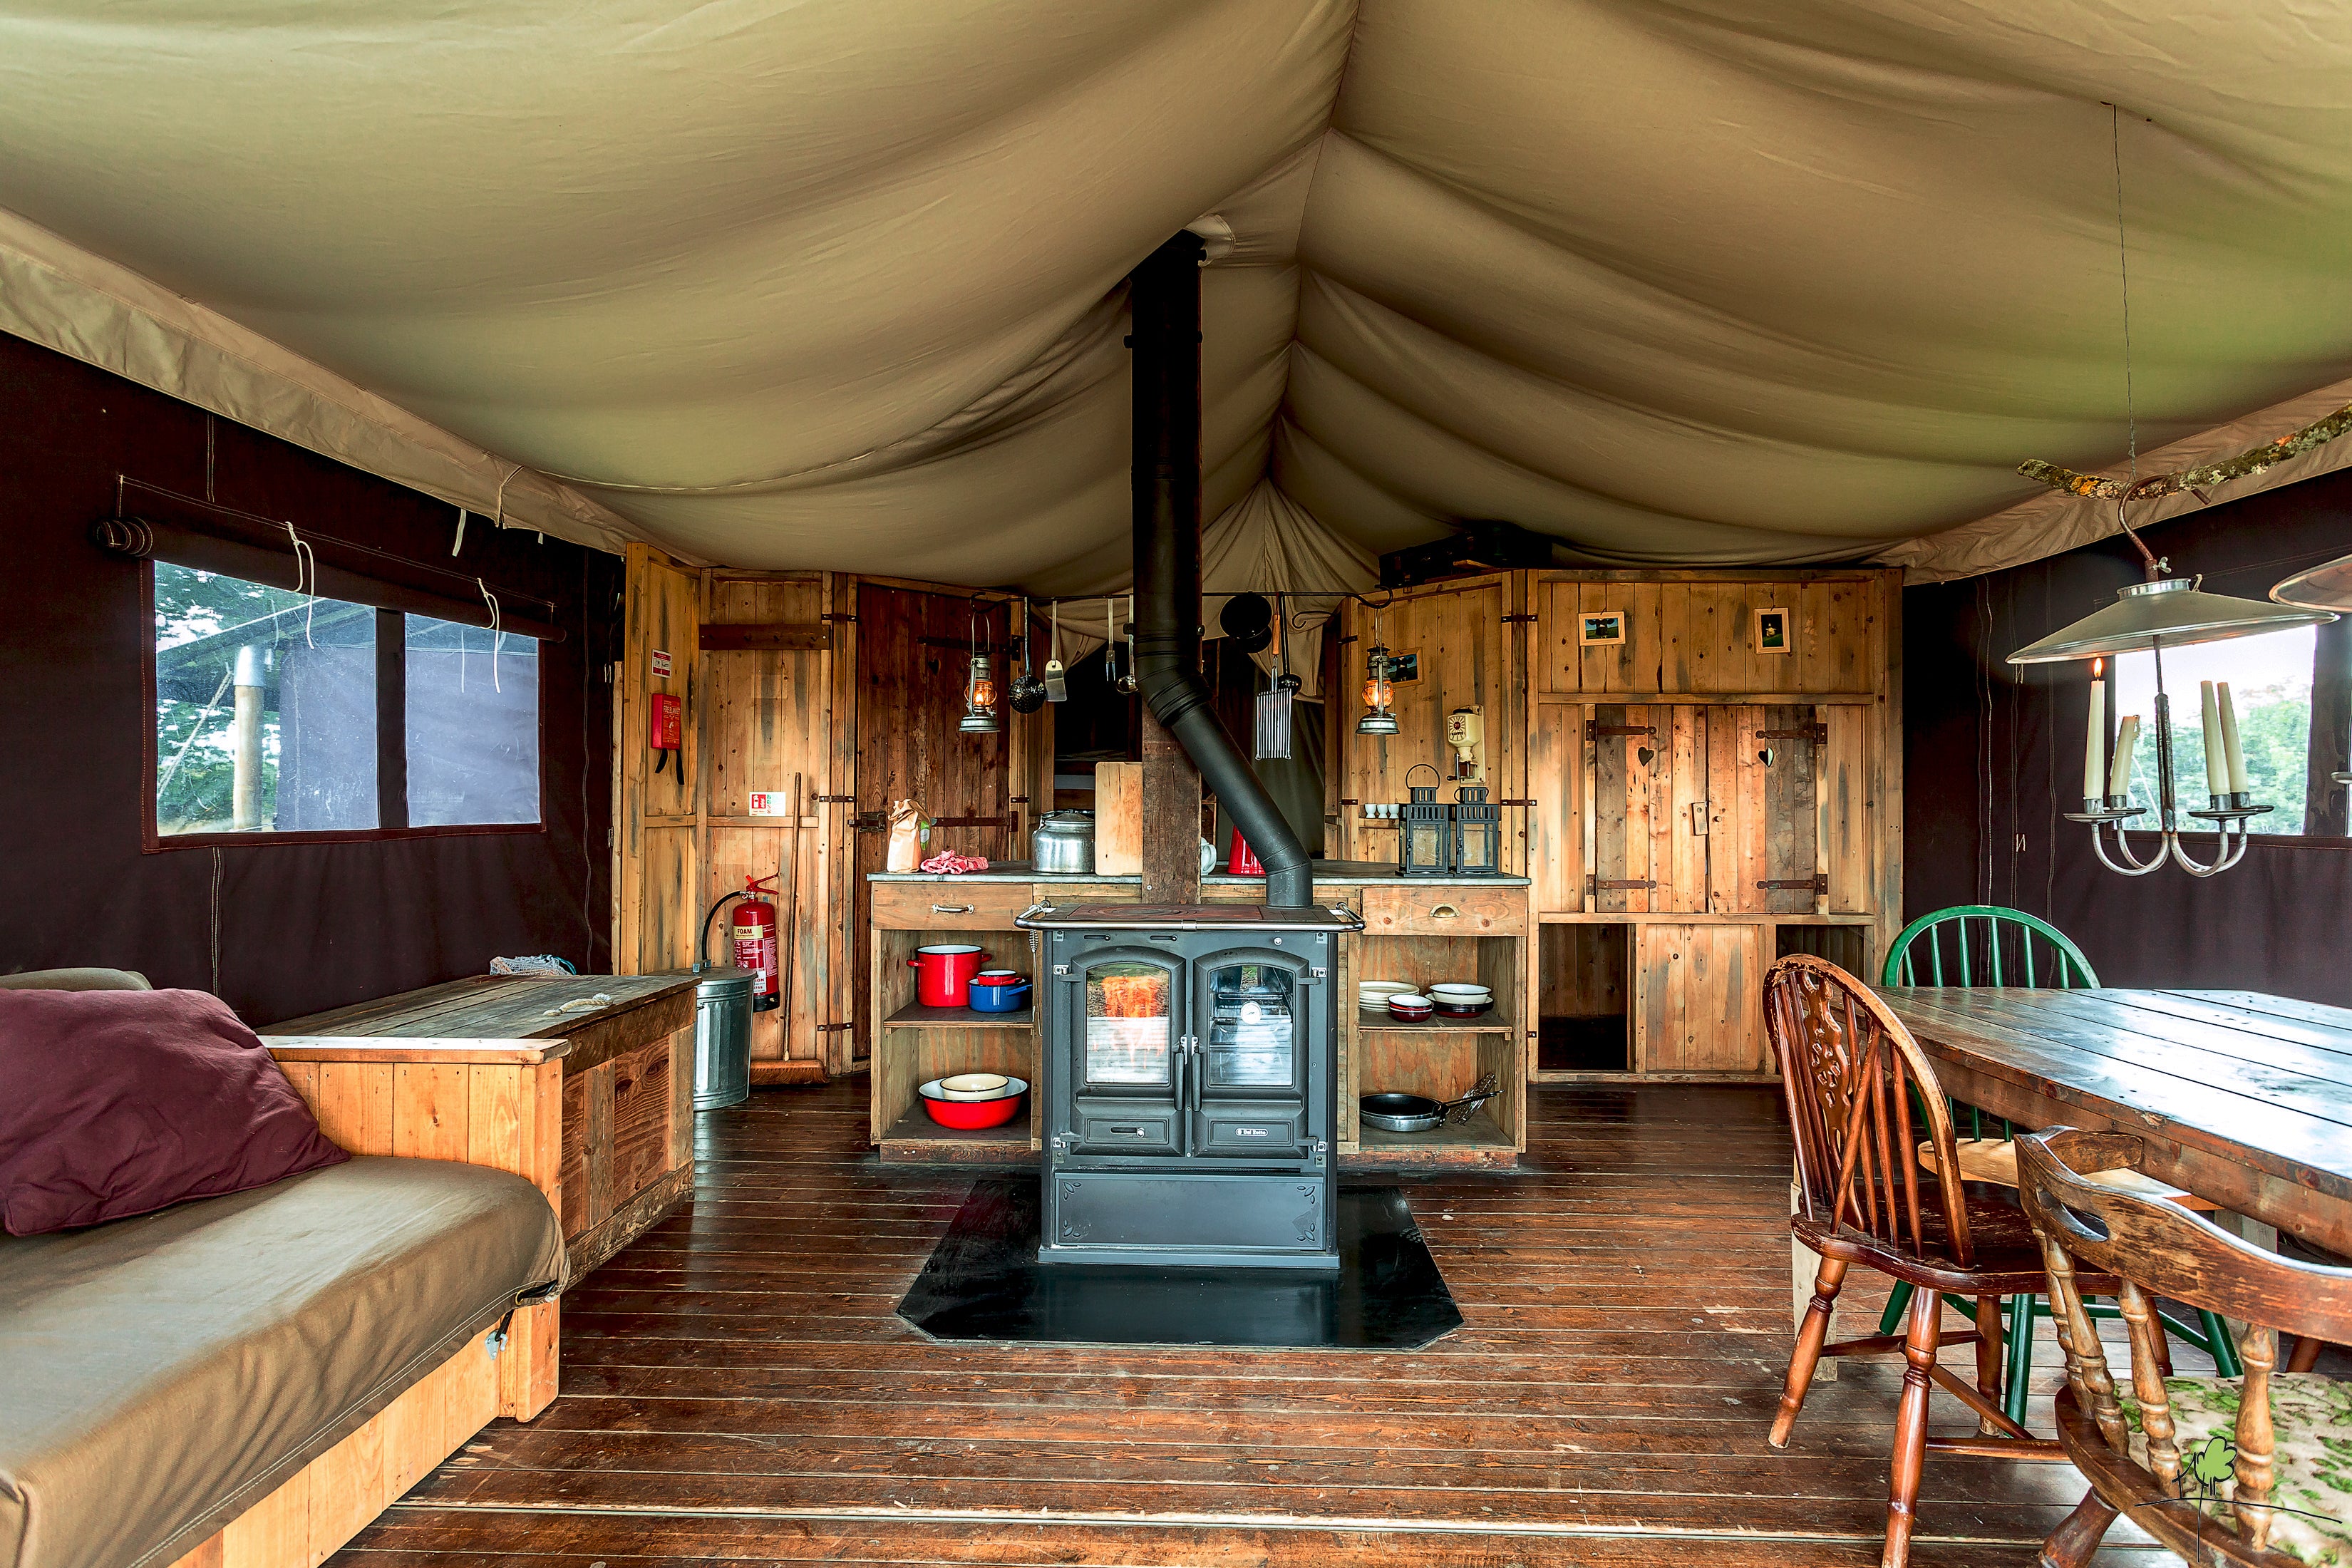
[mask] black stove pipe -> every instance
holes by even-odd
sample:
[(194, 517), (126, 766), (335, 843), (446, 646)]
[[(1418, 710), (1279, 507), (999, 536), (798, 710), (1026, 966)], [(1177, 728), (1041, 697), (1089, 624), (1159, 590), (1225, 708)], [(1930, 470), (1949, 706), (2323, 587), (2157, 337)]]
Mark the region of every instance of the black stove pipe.
[(1162, 245), (1130, 274), (1135, 673), (1150, 712), (1182, 747), (1265, 867), (1269, 906), (1305, 907), (1313, 902), (1310, 862), (1305, 850), (1216, 715), (1212, 694), (1198, 673), (1201, 600), (1201, 325), (1199, 269), (1203, 252), (1202, 238), (1185, 231)]

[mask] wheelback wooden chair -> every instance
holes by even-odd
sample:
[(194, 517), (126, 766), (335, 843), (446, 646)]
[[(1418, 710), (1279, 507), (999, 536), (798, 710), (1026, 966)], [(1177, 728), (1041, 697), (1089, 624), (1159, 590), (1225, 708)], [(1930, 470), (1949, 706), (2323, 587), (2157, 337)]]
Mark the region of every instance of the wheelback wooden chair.
[[(2302, 1373), (2274, 1377), (2277, 1329), (2340, 1343), (2352, 1336), (2352, 1270), (2305, 1265), (2255, 1247), (2180, 1205), (2088, 1178), (2105, 1172), (2140, 1169), (2144, 1146), (2135, 1135), (2053, 1129), (2018, 1139), (2021, 1199), (2042, 1243), (2068, 1382), (2055, 1402), (2060, 1443), (2094, 1489), (2044, 1543), (2042, 1561), (2054, 1568), (2081, 1568), (2120, 1511), (2191, 1564), (2279, 1568), (2352, 1562), (2352, 1483), (2338, 1456), (2352, 1447), (2352, 1384)], [(2240, 1346), (2244, 1376), (2164, 1376), (2154, 1303), (2160, 1297), (2249, 1322)], [(2082, 1309), (2088, 1275), (2116, 1276), (2129, 1338), (2129, 1393), (2118, 1394), (2095, 1327)]]
[[(1800, 953), (1776, 963), (1763, 985), (1766, 1030), (1779, 1065), (1796, 1147), (1800, 1205), (1790, 1224), (1798, 1239), (1822, 1257), (1813, 1296), (1797, 1339), (1769, 1441), (1785, 1447), (1821, 1357), (1900, 1353), (1906, 1362), (1895, 1425), (1884, 1565), (1899, 1568), (1907, 1562), (1925, 1457), (1929, 1450), (2031, 1459), (2061, 1458), (2057, 1443), (2034, 1438), (2000, 1409), (2001, 1298), (2043, 1288), (2042, 1251), (2021, 1209), (1969, 1192), (1958, 1174), (1951, 1111), (1927, 1058), (1900, 1020), (1852, 975), (1825, 960)], [(1906, 1331), (1832, 1344), (1823, 1342), (1837, 1297), (1850, 1268), (1857, 1263), (1914, 1287)], [(1927, 1426), (1930, 1385), (1943, 1386), (1979, 1417), (1975, 1436), (1930, 1441)], [(1970, 1387), (1937, 1363), (1941, 1346), (1976, 1344), (1976, 1386)], [(1975, 1331), (1946, 1338), (1942, 1313), (1946, 1294), (1975, 1300)], [(1914, 1153), (1922, 1140), (1932, 1142), (1937, 1157), (1928, 1171)], [(2114, 1293), (2115, 1281), (2085, 1279), (2084, 1288)]]

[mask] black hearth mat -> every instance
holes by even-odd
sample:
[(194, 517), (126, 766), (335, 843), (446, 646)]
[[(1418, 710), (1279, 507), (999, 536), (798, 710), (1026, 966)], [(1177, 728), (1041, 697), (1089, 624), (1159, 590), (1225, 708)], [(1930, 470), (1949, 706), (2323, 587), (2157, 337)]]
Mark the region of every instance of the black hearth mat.
[(897, 1310), (911, 1326), (936, 1340), (1354, 1350), (1419, 1349), (1461, 1325), (1463, 1318), (1398, 1189), (1391, 1186), (1342, 1186), (1338, 1198), (1341, 1266), (1335, 1271), (1041, 1265), (1037, 1260), (1041, 1201), (1036, 1177), (979, 1180)]

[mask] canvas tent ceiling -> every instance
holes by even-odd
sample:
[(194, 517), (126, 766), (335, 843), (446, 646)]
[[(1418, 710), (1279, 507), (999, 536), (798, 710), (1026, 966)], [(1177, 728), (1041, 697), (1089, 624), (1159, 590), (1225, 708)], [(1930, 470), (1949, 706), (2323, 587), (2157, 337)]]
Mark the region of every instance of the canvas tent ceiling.
[[(2024, 456), (2107, 468), (2124, 444), (2108, 110), (2122, 105), (2140, 447), (2199, 440), (2233, 420), (2263, 436), (2352, 371), (2352, 12), (2342, 7), (1797, 0), (887, 0), (226, 5), (222, 0), (25, 0), (0, 17), (0, 205), (26, 221), (0, 224), (0, 323), (257, 424), (475, 506), (504, 481), (512, 515), (578, 538), (634, 532), (733, 565), (822, 566), (1084, 592), (1116, 566), (1128, 515), (1121, 275), (1171, 231), (1210, 211), (1234, 226), (1235, 254), (1205, 274), (1207, 513), (1219, 516), (1264, 482), (1362, 552), (1434, 536), (1451, 518), (1505, 517), (1612, 561), (1791, 563), (1885, 552), (1930, 574), (2025, 559), (2105, 528), (2091, 504), (2035, 497), (2011, 468)], [(2228, 494), (2351, 460), (2329, 447)]]

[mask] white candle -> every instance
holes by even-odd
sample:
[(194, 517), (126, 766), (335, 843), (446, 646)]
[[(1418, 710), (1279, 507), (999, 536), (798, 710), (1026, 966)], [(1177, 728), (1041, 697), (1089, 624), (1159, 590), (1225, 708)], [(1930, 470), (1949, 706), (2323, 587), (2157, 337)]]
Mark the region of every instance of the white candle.
[(2142, 721), (2137, 714), (2124, 716), (2120, 723), (2107, 793), (2110, 796), (2127, 797), (2130, 792), (2129, 786)]
[(2104, 708), (2105, 682), (2095, 676), (2090, 684), (2089, 712), (2086, 734), (2083, 795), (2088, 800), (2095, 800), (2103, 794), (2103, 782), (2105, 772)]
[(2202, 714), (2202, 730), (2206, 774), (2210, 794), (2220, 795), (2226, 791), (2226, 769), (2223, 740), (2214, 681), (2200, 681)]
[(2225, 752), (2228, 786), (2231, 793), (2248, 793), (2250, 788), (2231, 695), (2228, 682), (2220, 682), (2217, 688), (2221, 728)]

